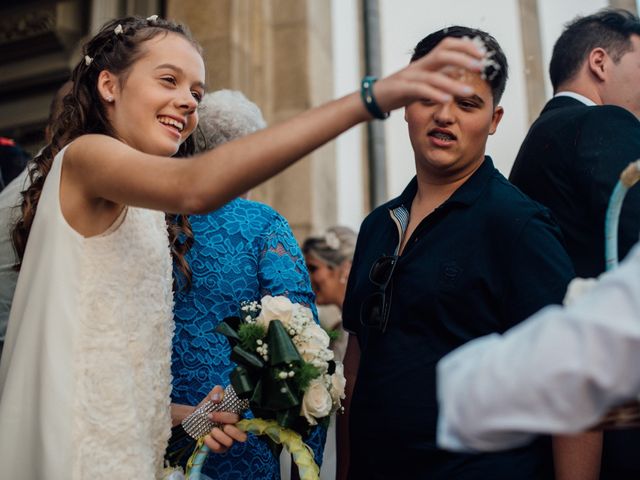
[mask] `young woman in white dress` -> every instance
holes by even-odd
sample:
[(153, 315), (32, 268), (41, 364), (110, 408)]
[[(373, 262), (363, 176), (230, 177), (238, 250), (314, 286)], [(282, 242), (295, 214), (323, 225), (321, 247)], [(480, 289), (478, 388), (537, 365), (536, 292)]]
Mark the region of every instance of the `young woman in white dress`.
[[(447, 65), (479, 71), (482, 54), (471, 41), (453, 40), (445, 42), (430, 55), (374, 85), (378, 111), (370, 89), (364, 96), (367, 106), (357, 92), (307, 112), (281, 124), (191, 158), (172, 158), (177, 152), (188, 153), (189, 137), (197, 125), (197, 105), (204, 92), (205, 70), (200, 50), (182, 26), (154, 17), (146, 19), (130, 17), (110, 22), (85, 45), (84, 57), (73, 71), (73, 92), (64, 99), (64, 111), (54, 128), (53, 140), (31, 166), (31, 186), (25, 191), (21, 217), (14, 231), (14, 243), (22, 263), (0, 366), (0, 462), (3, 478), (38, 479), (153, 479), (161, 472), (164, 449), (170, 433), (170, 355), (172, 328), (172, 262), (169, 250), (188, 276), (183, 254), (188, 245), (188, 224), (171, 219), (168, 238), (164, 212), (197, 213), (210, 211), (275, 174), (355, 124), (372, 118), (370, 113), (386, 112), (424, 97), (440, 101), (457, 94), (469, 95), (468, 87), (439, 72)], [(245, 434), (229, 424), (207, 436), (207, 444), (215, 451), (222, 451)], [(238, 417), (222, 413), (216, 420), (232, 424)]]

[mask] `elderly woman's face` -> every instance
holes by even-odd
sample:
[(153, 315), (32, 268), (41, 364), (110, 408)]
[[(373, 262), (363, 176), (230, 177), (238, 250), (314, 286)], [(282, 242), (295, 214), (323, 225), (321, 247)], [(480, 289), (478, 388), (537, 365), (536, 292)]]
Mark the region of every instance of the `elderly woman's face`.
[(326, 305), (337, 304), (340, 294), (340, 290), (346, 289), (346, 282), (341, 282), (342, 273), (340, 268), (332, 267), (312, 255), (306, 254), (305, 257), (306, 264), (310, 275), (311, 285), (316, 295), (316, 303), (319, 305)]

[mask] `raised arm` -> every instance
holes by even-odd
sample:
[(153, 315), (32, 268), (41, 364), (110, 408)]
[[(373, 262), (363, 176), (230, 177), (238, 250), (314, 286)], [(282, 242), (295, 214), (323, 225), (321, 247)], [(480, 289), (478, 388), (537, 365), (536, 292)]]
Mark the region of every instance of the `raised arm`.
[[(106, 136), (90, 135), (79, 138), (70, 145), (65, 156), (65, 175), (74, 184), (81, 184), (81, 196), (87, 199), (104, 199), (114, 203), (138, 206), (171, 212), (194, 213), (210, 211), (281, 171), (310, 152), (356, 124), (371, 119), (357, 92), (308, 111), (270, 128), (224, 145), (216, 149), (188, 159), (165, 158), (144, 154)], [(440, 71), (447, 65), (479, 71), (481, 53), (469, 40), (447, 39), (428, 55), (396, 73), (377, 82), (373, 92), (382, 111), (389, 111), (405, 105), (417, 99), (427, 97), (440, 102), (452, 95), (469, 95), (469, 86), (448, 77)]]

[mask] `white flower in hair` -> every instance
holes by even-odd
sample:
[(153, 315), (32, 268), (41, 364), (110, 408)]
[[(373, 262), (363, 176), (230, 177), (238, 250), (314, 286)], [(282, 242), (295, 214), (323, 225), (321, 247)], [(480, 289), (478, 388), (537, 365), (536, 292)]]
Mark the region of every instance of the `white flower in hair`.
[(121, 24), (119, 24), (115, 27), (114, 32), (116, 35), (120, 35), (123, 34), (123, 28)]
[(340, 247), (341, 242), (335, 232), (331, 231), (325, 234), (325, 238), (324, 239), (327, 246), (333, 250), (338, 250)]
[[(501, 68), (498, 62), (491, 58), (496, 52), (492, 50), (488, 50), (486, 45), (480, 36), (476, 36), (472, 38), (466, 37), (463, 38), (469, 39), (480, 51), (483, 55), (483, 58), (481, 60), (482, 68), (481, 79), (486, 80), (492, 81), (496, 76)], [(490, 75), (487, 75), (487, 72), (490, 67), (493, 69)]]
[(85, 65), (89, 67), (93, 60), (93, 58), (87, 55), (84, 56)]
[(147, 16), (146, 20), (152, 23), (155, 23), (158, 18), (158, 15), (152, 15), (148, 17)]

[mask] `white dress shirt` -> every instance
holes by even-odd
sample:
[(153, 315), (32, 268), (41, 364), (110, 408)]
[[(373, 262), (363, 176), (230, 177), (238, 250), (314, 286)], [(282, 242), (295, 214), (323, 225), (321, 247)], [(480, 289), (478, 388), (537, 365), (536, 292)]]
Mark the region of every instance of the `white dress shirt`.
[(568, 307), (550, 306), (502, 335), (495, 334), (475, 339), (445, 356), (437, 365), (439, 406), (438, 443), (442, 448), (465, 451), (493, 451), (524, 445), (537, 434), (558, 434), (579, 432), (595, 424), (612, 407), (637, 397), (640, 392), (640, 246), (636, 246), (616, 270), (602, 275), (596, 285)]
[(560, 97), (569, 97), (579, 101), (584, 104), (588, 106), (596, 106), (597, 104), (589, 98), (582, 95), (578, 93), (571, 91), (563, 91), (555, 94), (553, 98)]

